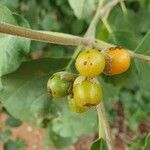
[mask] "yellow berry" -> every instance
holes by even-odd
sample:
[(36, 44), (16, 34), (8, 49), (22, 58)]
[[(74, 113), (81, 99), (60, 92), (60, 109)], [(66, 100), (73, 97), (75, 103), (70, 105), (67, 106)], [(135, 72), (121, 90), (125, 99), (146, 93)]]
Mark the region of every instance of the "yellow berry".
[(95, 49), (87, 49), (83, 51), (82, 51), (78, 56), (75, 63), (76, 68), (79, 72), (81, 75), (89, 77), (93, 77), (97, 76), (103, 72), (105, 65), (105, 59), (101, 52)]

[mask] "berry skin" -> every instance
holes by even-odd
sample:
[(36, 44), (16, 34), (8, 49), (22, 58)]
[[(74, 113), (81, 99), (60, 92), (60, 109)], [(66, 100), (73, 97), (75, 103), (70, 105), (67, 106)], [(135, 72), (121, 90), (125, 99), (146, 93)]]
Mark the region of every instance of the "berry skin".
[[(102, 91), (101, 87), (99, 83), (95, 78), (93, 79), (85, 79), (84, 81), (82, 76), (80, 76), (75, 80), (73, 88), (73, 97), (75, 101), (76, 104), (82, 108), (91, 108), (89, 107), (95, 106), (101, 102), (102, 98)], [(79, 80), (81, 80), (80, 84), (79, 81)]]
[(71, 73), (65, 72), (58, 72), (54, 74), (53, 74), (48, 81), (47, 86), (49, 94), (50, 94), (55, 98), (59, 98), (67, 96), (69, 93), (69, 91), (71, 87), (71, 85), (73, 81), (74, 77)]
[(128, 67), (129, 69), (131, 59), (129, 54), (127, 50), (123, 48), (119, 47), (113, 47), (108, 49), (107, 49), (103, 51), (103, 53), (106, 59), (106, 63), (104, 71), (105, 74), (109, 75), (113, 75), (120, 74), (128, 70)]
[(83, 51), (82, 51), (78, 56), (75, 63), (76, 68), (79, 72), (81, 75), (89, 77), (93, 77), (97, 76), (101, 73), (103, 72), (105, 65), (105, 59), (101, 52), (95, 49), (87, 49)]
[(83, 108), (77, 105), (74, 99), (72, 98), (68, 100), (68, 105), (71, 111), (74, 112), (78, 113), (82, 113), (88, 110), (87, 108)]

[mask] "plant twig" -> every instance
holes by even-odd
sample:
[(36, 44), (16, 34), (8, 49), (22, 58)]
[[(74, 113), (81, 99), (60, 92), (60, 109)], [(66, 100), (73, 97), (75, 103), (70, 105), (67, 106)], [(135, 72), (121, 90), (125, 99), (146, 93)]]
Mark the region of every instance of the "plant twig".
[(72, 64), (79, 53), (81, 51), (82, 47), (83, 46), (78, 46), (75, 51), (73, 55), (72, 56), (71, 60), (70, 61), (66, 67), (65, 69), (69, 71)]
[(80, 45), (85, 45), (89, 44), (90, 41), (86, 38), (84, 38), (72, 35), (60, 33), (54, 32), (49, 32), (33, 30), (22, 27), (12, 25), (4, 23), (0, 23), (0, 32), (8, 34), (22, 37), (29, 38), (33, 40), (49, 43), (59, 44), (64, 45)]
[(125, 4), (124, 1), (121, 1), (120, 4), (122, 10), (124, 14), (127, 14), (127, 9)]
[(100, 18), (104, 16), (104, 15), (108, 10), (112, 8), (116, 5), (121, 1), (123, 0), (113, 0), (109, 2), (101, 8), (102, 7), (99, 7), (93, 19), (92, 20), (87, 32), (88, 33), (92, 32), (94, 37), (95, 37), (95, 34), (96, 26)]
[[(92, 47), (96, 48), (100, 50), (101, 50), (105, 49), (109, 47), (115, 46), (115, 45), (99, 40), (97, 40), (93, 42), (90, 39), (77, 36), (75, 36), (67, 34), (51, 32), (45, 32), (44, 30), (42, 34), (42, 31), (39, 31), (28, 29), (25, 28), (12, 25), (3, 23), (0, 23), (0, 33), (10, 34), (11, 35), (23, 37), (32, 39), (33, 40), (49, 43), (52, 43), (62, 45), (69, 45), (76, 46), (81, 45), (86, 46), (90, 44), (92, 45)], [(129, 51), (132, 58), (138, 59), (141, 60), (148, 62), (150, 62), (150, 56), (140, 54), (130, 51)]]
[(143, 61), (150, 62), (150, 56), (136, 53), (131, 51), (129, 51), (131, 57), (135, 59), (142, 60)]
[(97, 111), (99, 124), (99, 140), (101, 138), (105, 140), (106, 136), (105, 135), (104, 125), (103, 116), (103, 111), (102, 113), (101, 109), (98, 108), (98, 105), (97, 107)]
[[(105, 137), (107, 145), (109, 150), (114, 150), (114, 148), (112, 140), (110, 128), (108, 123), (106, 114), (103, 102), (102, 102), (97, 106), (97, 110), (99, 117), (100, 121), (102, 121), (102, 124), (100, 125), (102, 125), (105, 132)], [(100, 133), (99, 133), (100, 135), (102, 134)], [(101, 133), (101, 130), (100, 131)]]
[[(93, 42), (88, 39), (90, 38), (83, 38), (76, 36), (65, 34), (53, 32), (38, 31), (29, 29), (22, 27), (12, 25), (4, 23), (0, 23), (0, 32), (3, 33), (9, 34), (22, 37), (29, 38), (33, 40), (50, 43), (66, 45), (82, 45), (87, 46), (90, 42), (93, 47)], [(110, 2), (103, 7), (100, 11), (98, 10), (95, 16), (94, 16), (92, 21), (86, 33), (86, 35), (91, 35), (90, 31), (91, 32), (95, 30), (96, 29), (94, 29), (100, 17), (102, 17), (109, 8), (112, 7), (120, 1), (118, 0), (112, 0), (114, 1)]]

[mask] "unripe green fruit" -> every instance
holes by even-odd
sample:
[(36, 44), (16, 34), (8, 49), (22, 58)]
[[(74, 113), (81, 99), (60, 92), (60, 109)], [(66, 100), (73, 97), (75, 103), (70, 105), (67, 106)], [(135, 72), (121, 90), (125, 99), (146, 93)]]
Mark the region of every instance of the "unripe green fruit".
[[(95, 78), (91, 79), (86, 79), (85, 77), (84, 81), (82, 76), (80, 76), (75, 80), (73, 88), (73, 97), (75, 101), (76, 104), (82, 108), (89, 108), (93, 106), (95, 106), (101, 102), (102, 98), (102, 91), (101, 87), (99, 83)], [(82, 80), (81, 81), (81, 82), (78, 81)]]
[(78, 113), (82, 113), (88, 110), (87, 108), (83, 108), (77, 105), (74, 99), (72, 98), (68, 100), (68, 105), (71, 111), (74, 112)]
[(70, 88), (74, 78), (73, 74), (72, 74), (68, 72), (58, 72), (54, 74), (53, 74), (48, 81), (47, 86), (49, 93), (55, 98), (61, 98), (67, 96), (69, 93)]

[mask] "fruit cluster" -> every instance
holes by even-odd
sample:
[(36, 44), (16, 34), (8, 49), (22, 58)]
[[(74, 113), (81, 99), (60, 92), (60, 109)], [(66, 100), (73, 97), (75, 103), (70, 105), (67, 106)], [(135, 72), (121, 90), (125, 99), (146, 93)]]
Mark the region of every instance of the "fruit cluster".
[(130, 64), (130, 56), (127, 50), (124, 49), (119, 47), (114, 47), (105, 50), (101, 52), (99, 50), (93, 49), (86, 49), (80, 53), (76, 59), (75, 64), (76, 68), (80, 74), (75, 80), (75, 76), (71, 73), (65, 71), (63, 72), (58, 72), (52, 75), (48, 81), (47, 87), (49, 92), (53, 97), (58, 98), (68, 96), (68, 104), (70, 109), (74, 112), (80, 113), (86, 111), (90, 108), (97, 105), (101, 102), (103, 93), (102, 92), (101, 83), (100, 85), (99, 81), (95, 78), (103, 72), (104, 73), (108, 75), (114, 75), (119, 74), (124, 72), (129, 68)]

